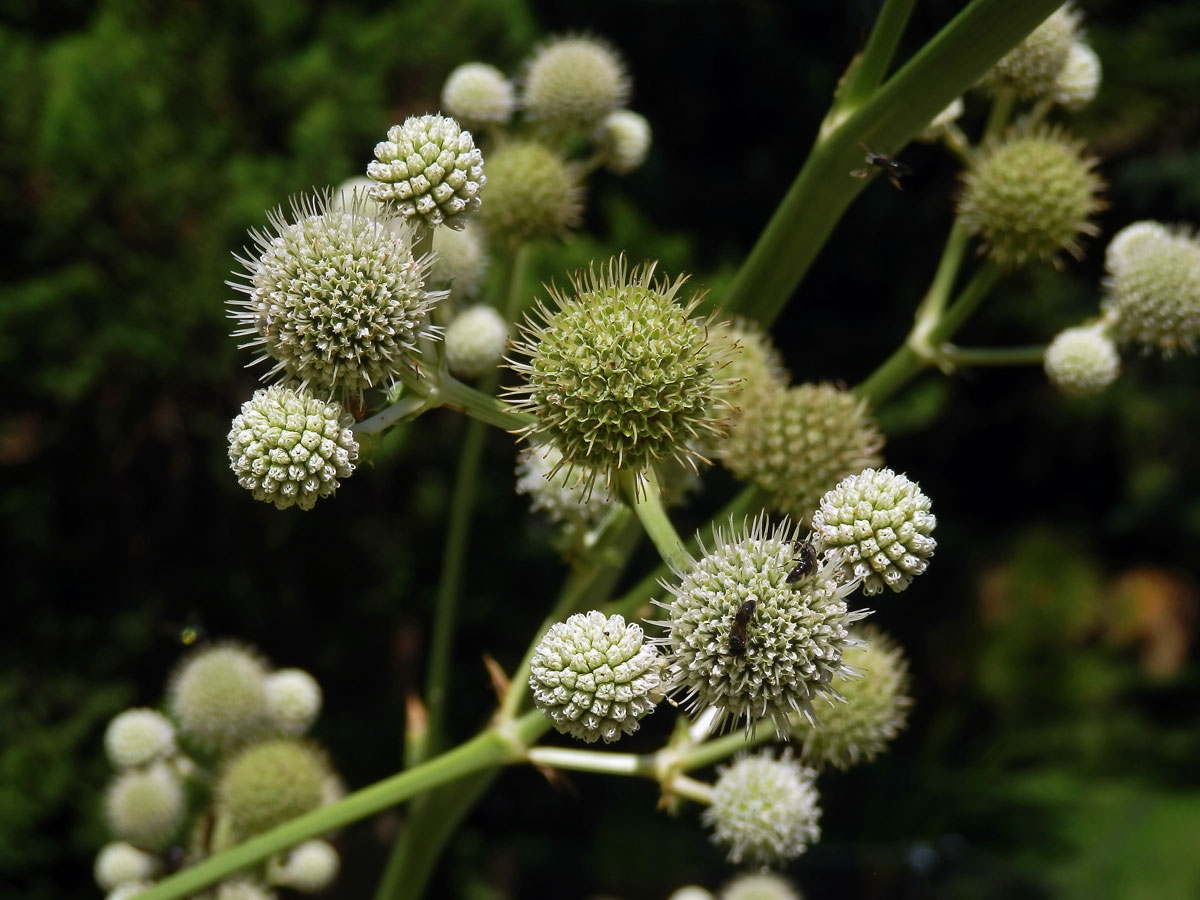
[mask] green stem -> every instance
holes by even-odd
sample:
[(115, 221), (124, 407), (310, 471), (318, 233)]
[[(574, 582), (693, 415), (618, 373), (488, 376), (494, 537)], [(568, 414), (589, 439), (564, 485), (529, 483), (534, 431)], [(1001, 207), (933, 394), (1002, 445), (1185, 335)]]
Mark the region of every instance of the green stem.
[(633, 509), (664, 562), (677, 571), (688, 571), (694, 563), (680, 539), (663, 506), (661, 493), (653, 467), (649, 467), (644, 476), (626, 470), (618, 474), (622, 496)]
[(764, 721), (757, 724), (748, 736), (744, 730), (735, 732), (697, 744), (679, 752), (673, 768), (678, 771), (691, 771), (723, 760), (736, 753), (773, 739), (776, 735), (776, 730), (773, 722)]
[(175, 900), (192, 894), (302, 842), (340, 828), (396, 805), (426, 791), (477, 772), (523, 759), (525, 749), (549, 727), (547, 720), (536, 712), (512, 723), (510, 727), (489, 729), (451, 750), (417, 767), (400, 773), (349, 795), (343, 799), (294, 819), (167, 877), (139, 896), (139, 900)]
[(986, 141), (998, 138), (1008, 123), (1017, 99), (1015, 91), (1010, 88), (1003, 88), (996, 93), (993, 99), (982, 140)]
[(940, 262), (932, 282), (915, 315), (916, 322), (910, 340), (921, 344), (942, 316), (954, 285), (970, 238), (969, 230), (960, 220), (956, 219), (945, 244)]
[(892, 61), (899, 42), (915, 4), (915, 0), (886, 0), (875, 22), (863, 52), (856, 58), (847, 71), (835, 97), (834, 103), (822, 127), (823, 133), (835, 129), (838, 123), (857, 107), (881, 84)]
[(352, 431), (357, 433), (373, 435), (378, 434), (395, 424), (415, 418), (431, 407), (427, 397), (420, 395), (408, 394), (374, 415), (352, 426)]
[(527, 759), (531, 764), (571, 770), (614, 775), (648, 777), (655, 778), (657, 774), (653, 755), (639, 755), (606, 751), (598, 751), (556, 747), (535, 747), (527, 751)]
[(975, 0), (832, 132), (819, 139), (782, 202), (739, 271), (722, 306), (726, 313), (736, 312), (769, 327), (792, 294), (847, 207), (865, 184), (847, 174), (860, 162), (860, 142), (884, 151), (900, 148), (967, 88), (975, 83), (999, 59), (1060, 5), (1060, 0)]
[(939, 358), (955, 368), (964, 368), (986, 366), (1008, 366), (1039, 365), (1043, 364), (1046, 347), (1042, 345), (995, 348), (962, 348), (951, 345), (944, 345), (939, 351)]
[(507, 321), (514, 322), (527, 300), (524, 287), (532, 256), (532, 247), (526, 243), (516, 248), (506, 257), (504, 289), (504, 303), (503, 312)]
[(438, 397), (440, 404), (464, 413), (487, 424), (512, 432), (519, 430), (528, 425), (535, 424), (537, 420), (532, 414), (515, 411), (510, 405), (495, 397), (470, 387), (449, 375), (444, 375), (438, 388)]

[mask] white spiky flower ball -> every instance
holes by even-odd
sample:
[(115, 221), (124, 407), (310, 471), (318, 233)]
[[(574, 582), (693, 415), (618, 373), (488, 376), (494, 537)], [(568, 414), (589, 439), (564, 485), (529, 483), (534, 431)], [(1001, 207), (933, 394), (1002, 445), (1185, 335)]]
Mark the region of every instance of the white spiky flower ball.
[(1057, 102), (1070, 110), (1077, 110), (1085, 106), (1095, 98), (1100, 86), (1102, 74), (1100, 59), (1094, 50), (1084, 41), (1078, 40), (1072, 44), (1066, 61), (1055, 82), (1054, 97)]
[(104, 800), (105, 817), (111, 833), (116, 837), (146, 850), (161, 850), (168, 846), (182, 825), (186, 809), (186, 799), (182, 783), (177, 775), (163, 763), (156, 763), (148, 767), (128, 770), (115, 778), (108, 787)]
[(840, 551), (844, 576), (862, 578), (865, 595), (878, 594), (885, 588), (897, 593), (908, 587), (914, 577), (924, 572), (936, 546), (931, 535), (937, 520), (930, 512), (931, 501), (911, 479), (886, 468), (865, 470), (845, 479), (821, 498), (819, 507), (812, 517), (813, 542), (818, 551)]
[(480, 304), (466, 309), (459, 313), (446, 329), (445, 336), (446, 361), (451, 373), (460, 378), (473, 379), (495, 369), (501, 364), (509, 336), (508, 323), (492, 306)]
[(511, 118), (516, 103), (513, 85), (498, 68), (481, 62), (469, 62), (459, 66), (451, 72), (443, 86), (442, 101), (444, 108), (465, 125), (471, 127), (505, 124)]
[(538, 48), (526, 66), (523, 82), (522, 104), (531, 118), (568, 127), (584, 128), (595, 124), (606, 114), (623, 106), (630, 92), (630, 81), (621, 58), (607, 43), (591, 37), (568, 36), (556, 38)]
[(123, 884), (134, 882), (144, 882), (154, 877), (161, 868), (161, 862), (157, 856), (146, 852), (124, 841), (108, 843), (101, 850), (97, 856), (94, 865), (94, 876), (97, 883), (103, 890), (110, 891)]
[(137, 767), (171, 756), (175, 751), (175, 729), (167, 718), (155, 710), (143, 708), (126, 710), (114, 717), (106, 730), (104, 741), (108, 758), (115, 768), (122, 769)]
[(1065, 329), (1057, 335), (1047, 347), (1044, 358), (1044, 366), (1048, 379), (1059, 390), (1066, 395), (1083, 396), (1098, 393), (1115, 381), (1120, 372), (1120, 357), (1115, 344), (1100, 324)]
[(646, 117), (629, 110), (614, 110), (603, 119), (597, 131), (597, 141), (601, 157), (606, 167), (619, 174), (625, 174), (639, 168), (647, 157), (651, 142), (651, 129)]
[(273, 884), (294, 889), (303, 893), (315, 893), (325, 890), (336, 879), (340, 866), (340, 858), (336, 849), (325, 840), (310, 840), (294, 847), (284, 857), (273, 859), (268, 866), (268, 880)]
[(425, 290), (433, 256), (414, 257), (412, 229), (403, 221), (374, 219), (355, 201), (349, 211), (332, 211), (329, 192), (293, 200), (291, 222), (279, 208), (269, 214), (270, 230), (249, 232), (258, 252), (236, 257), (245, 269), (244, 282), (228, 282), (247, 299), (230, 301), (230, 317), (239, 322), (233, 336), (249, 338), (240, 347), (261, 348), (256, 362), (275, 360), (265, 377), (285, 376), (323, 396), (359, 397), (366, 388), (391, 385), (401, 369), (414, 367), (420, 338), (435, 339), (440, 331), (430, 324), (430, 313), (447, 292)]
[(223, 748), (233, 747), (257, 738), (270, 729), (271, 718), (267, 692), (267, 671), (263, 662), (255, 653), (234, 644), (219, 644), (198, 650), (183, 659), (170, 680), (168, 691), (169, 704), (184, 733), (211, 745)]
[(312, 725), (320, 711), (322, 702), (321, 688), (313, 676), (304, 670), (293, 668), (276, 670), (266, 677), (266, 695), (268, 712), (277, 732), (290, 736), (297, 736), (305, 733)]

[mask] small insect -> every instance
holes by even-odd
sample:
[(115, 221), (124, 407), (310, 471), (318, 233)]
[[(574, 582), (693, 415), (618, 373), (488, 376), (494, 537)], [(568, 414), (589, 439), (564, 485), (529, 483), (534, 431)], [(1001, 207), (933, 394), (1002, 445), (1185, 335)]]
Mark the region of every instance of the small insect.
[[(883, 171), (890, 182), (897, 190), (903, 190), (900, 178), (912, 173), (912, 168), (903, 163), (894, 160), (886, 154), (874, 152), (865, 145), (861, 145), (866, 152), (865, 162), (870, 166), (876, 167)], [(849, 173), (853, 177), (862, 179), (868, 177), (871, 173), (871, 169), (865, 167), (853, 170)]]
[(814, 548), (808, 540), (794, 542), (796, 550), (795, 566), (787, 575), (784, 583), (791, 584), (811, 574), (816, 569), (816, 557)]
[(740, 607), (734, 615), (730, 628), (729, 645), (729, 655), (736, 656), (741, 656), (745, 654), (747, 638), (747, 627), (752, 619), (757, 605), (755, 599), (748, 599)]

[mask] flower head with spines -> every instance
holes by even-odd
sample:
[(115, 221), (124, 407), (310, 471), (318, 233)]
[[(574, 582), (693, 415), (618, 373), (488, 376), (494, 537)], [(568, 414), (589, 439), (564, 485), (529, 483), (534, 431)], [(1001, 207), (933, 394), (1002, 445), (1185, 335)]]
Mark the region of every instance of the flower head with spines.
[(623, 106), (630, 92), (630, 81), (620, 56), (607, 43), (592, 37), (567, 35), (555, 38), (538, 48), (527, 64), (523, 78), (522, 105), (532, 119), (566, 127), (583, 128), (593, 125), (609, 112)]
[(480, 62), (470, 62), (459, 66), (448, 76), (442, 91), (443, 107), (469, 127), (506, 124), (511, 117), (515, 107), (515, 97), (512, 83), (496, 67)]
[(703, 297), (695, 294), (682, 305), (675, 300), (685, 279), (654, 281), (654, 262), (629, 270), (624, 259), (612, 258), (604, 268), (575, 272), (569, 293), (550, 286), (551, 305), (538, 301), (534, 318), (527, 315), (520, 339), (508, 364), (526, 383), (506, 389), (508, 402), (519, 410), (533, 414), (537, 421), (520, 432), (526, 439), (551, 441), (563, 455), (556, 468), (579, 469), (589, 495), (597, 477), (603, 477), (608, 488), (618, 472), (629, 471), (641, 477), (651, 465), (670, 457), (693, 466), (697, 453), (686, 445), (691, 441), (721, 433), (728, 404), (719, 394), (725, 383), (722, 368), (726, 361), (707, 339), (708, 321), (689, 317)]
[(371, 199), (383, 203), (397, 215), (426, 228), (434, 228), (441, 225), (455, 229), (464, 227), (470, 215), (480, 208), (480, 193), (487, 180), (483, 172), (483, 159), (469, 131), (462, 130), (454, 118), (437, 115), (412, 116), (402, 124), (389, 127), (386, 141), (377, 144), (374, 152), (377, 159), (368, 164), (367, 175), (378, 184), (371, 191)]
[(1057, 334), (1045, 351), (1044, 368), (1051, 383), (1064, 394), (1078, 396), (1098, 393), (1110, 385), (1120, 373), (1120, 358), (1114, 343), (1100, 323), (1090, 325), (1068, 328)]
[[(715, 709), (715, 728), (743, 720), (747, 729), (768, 718), (781, 736), (788, 734), (793, 716), (814, 717), (813, 700), (820, 695), (837, 696), (832, 684), (835, 677), (853, 675), (842, 661), (843, 652), (859, 643), (849, 633), (850, 625), (870, 612), (849, 610), (846, 598), (859, 586), (860, 577), (843, 569), (840, 553), (828, 554), (811, 575), (793, 583), (786, 581), (794, 566), (797, 530), (786, 521), (772, 528), (762, 514), (747, 526), (715, 529), (714, 544), (687, 572), (676, 572), (677, 583), (663, 583), (671, 598), (655, 603), (667, 611), (666, 635), (657, 639), (669, 654), (667, 688), (696, 716)], [(733, 638), (739, 618), (743, 632), (740, 648)]]
[(245, 283), (227, 282), (247, 298), (230, 302), (231, 316), (241, 324), (233, 336), (251, 338), (240, 346), (262, 348), (257, 363), (271, 358), (276, 362), (263, 379), (281, 374), (320, 395), (357, 398), (368, 388), (392, 383), (401, 369), (414, 367), (420, 338), (436, 339), (440, 330), (429, 323), (430, 312), (447, 292), (425, 290), (433, 256), (414, 257), (412, 228), (397, 220), (382, 221), (366, 215), (360, 203), (353, 199), (339, 211), (332, 210), (329, 191), (292, 200), (292, 222), (278, 209), (268, 214), (271, 230), (249, 232), (259, 252), (235, 257), (245, 269)]
[(993, 90), (1013, 90), (1020, 96), (1028, 98), (1054, 93), (1061, 73), (1069, 61), (1071, 48), (1078, 40), (1081, 16), (1068, 2), (1054, 12), (1019, 44), (1003, 57), (986, 74), (984, 80)]
[(842, 481), (822, 497), (818, 510), (812, 516), (813, 543), (818, 551), (838, 550), (844, 578), (862, 578), (865, 595), (879, 594), (885, 587), (896, 593), (905, 590), (915, 576), (924, 572), (936, 546), (931, 535), (937, 520), (930, 512), (930, 500), (911, 479), (886, 468), (865, 470)]

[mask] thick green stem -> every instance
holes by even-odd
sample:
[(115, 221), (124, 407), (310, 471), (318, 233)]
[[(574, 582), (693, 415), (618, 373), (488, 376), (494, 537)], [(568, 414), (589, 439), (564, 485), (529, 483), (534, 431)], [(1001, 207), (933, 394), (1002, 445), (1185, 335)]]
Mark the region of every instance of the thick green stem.
[(862, 143), (884, 152), (895, 152), (947, 106), (1061, 4), (1060, 0), (975, 0), (843, 122), (819, 141), (737, 275), (721, 307), (728, 313), (735, 312), (770, 326), (795, 289), (846, 209), (865, 184), (847, 174), (860, 163)]
[(628, 471), (619, 473), (618, 477), (623, 497), (634, 510), (663, 561), (677, 571), (685, 571), (691, 568), (693, 562), (665, 511), (657, 479), (651, 466), (643, 477)]
[(438, 398), (442, 405), (464, 413), (487, 424), (512, 432), (535, 423), (536, 419), (532, 414), (518, 412), (498, 398), (468, 386), (449, 375), (444, 375), (438, 388)]
[(837, 124), (862, 103), (882, 82), (891, 63), (903, 32), (915, 4), (915, 0), (886, 0), (876, 20), (863, 52), (852, 63), (836, 93), (834, 103), (822, 128), (823, 132), (836, 128)]
[(337, 802), (301, 816), (167, 877), (139, 896), (139, 900), (175, 900), (192, 894), (302, 842), (358, 821), (434, 788), (477, 772), (523, 759), (526, 748), (550, 727), (541, 713), (532, 713), (503, 730), (496, 728), (487, 730), (461, 745), (413, 769), (405, 771), (351, 794)]

